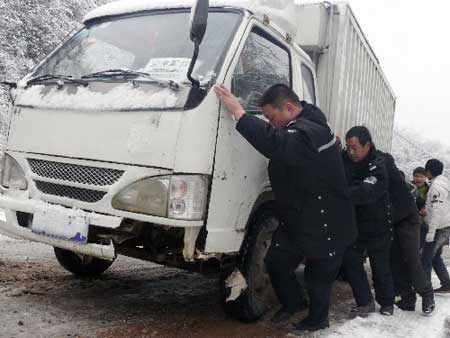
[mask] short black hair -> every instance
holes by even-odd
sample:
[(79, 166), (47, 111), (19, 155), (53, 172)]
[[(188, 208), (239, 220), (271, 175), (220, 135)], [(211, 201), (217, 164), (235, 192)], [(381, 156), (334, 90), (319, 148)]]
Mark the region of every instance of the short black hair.
[(368, 128), (364, 126), (355, 126), (353, 127), (347, 131), (345, 138), (347, 140), (354, 137), (358, 138), (359, 141), (362, 146), (364, 146), (368, 143), (373, 146), (374, 145), (371, 134)]
[(440, 160), (436, 159), (431, 159), (427, 161), (425, 166), (425, 170), (430, 172), (434, 178), (435, 177), (441, 175), (443, 172), (443, 168), (444, 168), (443, 164)]
[(275, 84), (268, 88), (264, 93), (260, 101), (260, 106), (262, 107), (269, 104), (278, 109), (282, 109), (284, 103), (289, 102), (301, 107), (301, 102), (298, 96), (291, 88), (284, 84)]
[(426, 175), (426, 171), (424, 167), (418, 166), (420, 167), (415, 168), (413, 171), (413, 175), (419, 174), (424, 175)]

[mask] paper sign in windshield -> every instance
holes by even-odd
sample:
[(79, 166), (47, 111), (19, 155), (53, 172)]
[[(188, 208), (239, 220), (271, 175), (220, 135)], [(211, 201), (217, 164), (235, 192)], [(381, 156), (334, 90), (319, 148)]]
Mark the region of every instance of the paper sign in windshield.
[(146, 66), (144, 72), (149, 73), (152, 77), (164, 80), (182, 81), (186, 79), (186, 75), (188, 70), (191, 59), (187, 58), (156, 58), (150, 60)]

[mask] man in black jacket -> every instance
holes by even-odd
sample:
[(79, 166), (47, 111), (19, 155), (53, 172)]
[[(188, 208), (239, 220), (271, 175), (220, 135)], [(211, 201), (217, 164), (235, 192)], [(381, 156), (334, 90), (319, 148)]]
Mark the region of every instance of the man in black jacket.
[(353, 203), (355, 207), (357, 224), (359, 235), (357, 240), (352, 247), (347, 250), (344, 257), (343, 269), (352, 289), (357, 304), (351, 311), (363, 315), (374, 311), (373, 298), (363, 263), (365, 252), (367, 251), (372, 271), (376, 300), (381, 305), (380, 313), (386, 315), (393, 315), (394, 289), (390, 266), (390, 248), (393, 235), (391, 209), (388, 192), (388, 176), (383, 158), (378, 155), (367, 127), (358, 126), (350, 129), (346, 135), (346, 152), (343, 153), (344, 165)]
[(244, 112), (237, 98), (222, 86), (216, 86), (215, 91), (222, 103), (238, 122), (236, 127), (239, 133), (263, 155), (270, 159), (268, 172), (282, 224), (275, 234), (266, 257), (266, 267), (282, 308), (275, 316), (276, 321), (287, 318), (298, 310), (302, 300), (299, 295), (301, 291), (293, 273), (302, 260), (306, 258), (305, 276), (310, 302), (309, 315), (295, 327), (299, 331), (312, 331), (328, 327), (328, 316), (331, 288), (339, 270), (345, 250), (356, 239), (356, 230), (353, 211), (340, 155), (335, 143), (335, 138), (322, 112), (316, 107), (299, 100), (298, 96), (286, 85), (274, 85), (266, 91), (262, 98), (261, 105), (264, 115), (271, 123)]
[(406, 182), (401, 175), (396, 165), (393, 157), (389, 154), (378, 151), (377, 155), (384, 158), (389, 180), (389, 195), (393, 208), (394, 238), (391, 249), (391, 266), (395, 289), (396, 293), (401, 295), (401, 300), (395, 304), (401, 309), (407, 311), (415, 311), (416, 292), (422, 296), (422, 312), (429, 315), (435, 308), (433, 289), (431, 282), (427, 277), (422, 267), (420, 257), (420, 239), (421, 223), (415, 201)]

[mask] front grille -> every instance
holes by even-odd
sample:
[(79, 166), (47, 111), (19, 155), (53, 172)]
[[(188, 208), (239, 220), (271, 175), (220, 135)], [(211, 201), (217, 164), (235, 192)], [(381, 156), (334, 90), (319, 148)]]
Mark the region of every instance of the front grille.
[(57, 184), (39, 181), (35, 181), (37, 188), (42, 192), (46, 194), (69, 198), (79, 200), (84, 202), (93, 203), (100, 201), (106, 194), (106, 192), (87, 189)]
[(66, 163), (34, 159), (28, 159), (29, 164), (32, 172), (44, 178), (55, 179), (97, 186), (108, 186), (113, 184), (118, 181), (125, 171), (120, 170), (105, 168), (85, 166)]

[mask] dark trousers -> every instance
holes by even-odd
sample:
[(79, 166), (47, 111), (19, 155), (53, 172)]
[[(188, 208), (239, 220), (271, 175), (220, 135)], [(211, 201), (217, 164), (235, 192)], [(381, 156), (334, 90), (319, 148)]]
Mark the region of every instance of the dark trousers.
[(440, 281), (441, 286), (442, 286), (450, 288), (450, 277), (446, 266), (442, 258), (443, 246), (441, 246), (438, 250), (434, 258), (433, 257), (432, 265), (433, 269), (438, 277)]
[(415, 214), (412, 214), (396, 224), (394, 228), (394, 240), (391, 247), (391, 263), (392, 273), (396, 294), (400, 294), (405, 301), (416, 302), (416, 292), (423, 297), (432, 296), (433, 292), (431, 281), (427, 277), (422, 267), (420, 255), (420, 248), (421, 226), (419, 216)]
[(370, 262), (375, 292), (376, 301), (382, 306), (393, 305), (394, 301), (394, 288), (390, 265), (391, 232), (387, 233), (381, 234), (377, 237), (368, 239), (360, 237), (355, 244), (346, 251), (343, 262), (343, 269), (346, 277), (352, 288), (353, 295), (358, 306), (364, 306), (371, 302), (373, 299), (369, 282), (364, 267), (365, 252), (367, 252)]
[(450, 234), (450, 227), (445, 228), (437, 230), (433, 242), (425, 242), (422, 252), (422, 262), (423, 268), (426, 274), (428, 279), (431, 280), (431, 271), (433, 267), (439, 279), (442, 286), (450, 286), (450, 277), (444, 262), (443, 261), (441, 255), (443, 250), (443, 246), (447, 244), (449, 240)]
[[(267, 253), (265, 260), (267, 271), (269, 275), (275, 292), (282, 306), (288, 311), (292, 312), (296, 310), (301, 302), (305, 301), (305, 294), (303, 289), (299, 284), (295, 275), (295, 270), (305, 257), (301, 254), (296, 252), (290, 248), (287, 248), (274, 240)], [(320, 324), (329, 319), (328, 318), (332, 285), (338, 274), (342, 261), (342, 256), (337, 256), (330, 258), (306, 258), (305, 269), (305, 279), (309, 300), (309, 314), (305, 322), (311, 325)]]
[(425, 242), (426, 235), (428, 232), (428, 225), (421, 219), (422, 221), (420, 229), (420, 249), (421, 251), (423, 247)]

